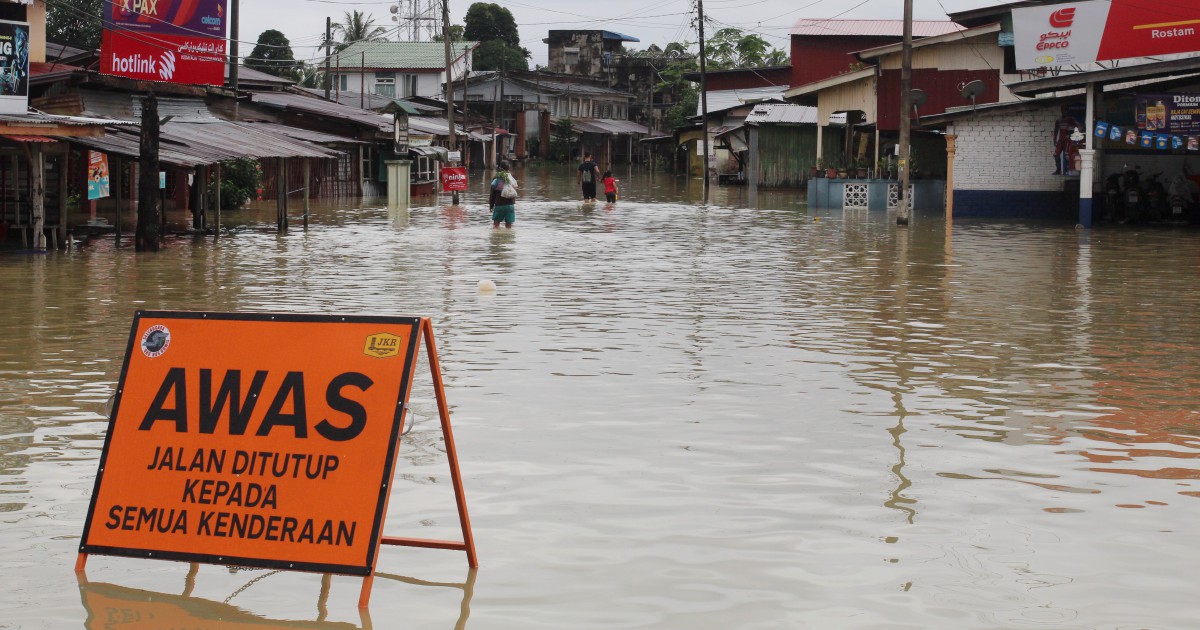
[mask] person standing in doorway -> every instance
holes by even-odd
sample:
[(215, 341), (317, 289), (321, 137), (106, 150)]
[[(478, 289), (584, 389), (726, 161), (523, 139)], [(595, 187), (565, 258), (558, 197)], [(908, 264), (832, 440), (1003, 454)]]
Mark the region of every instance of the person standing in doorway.
[(592, 159), (591, 152), (586, 152), (583, 157), (583, 161), (578, 168), (577, 181), (581, 186), (584, 201), (596, 201), (596, 184), (600, 173), (598, 166)]
[(490, 184), (490, 190), (489, 207), (492, 211), (493, 228), (498, 228), (501, 222), (505, 222), (505, 227), (510, 229), (515, 221), (515, 201), (517, 194), (516, 181), (509, 172), (511, 167), (507, 160), (499, 160), (498, 170)]

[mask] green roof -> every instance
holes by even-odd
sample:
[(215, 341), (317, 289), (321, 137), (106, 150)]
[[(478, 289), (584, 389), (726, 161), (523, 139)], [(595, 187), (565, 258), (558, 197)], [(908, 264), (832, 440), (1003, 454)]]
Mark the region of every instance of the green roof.
[[(381, 41), (375, 42), (359, 41), (352, 44), (335, 55), (334, 63), (342, 68), (399, 69), (435, 69), (440, 70), (446, 68), (444, 42), (401, 42)], [(478, 42), (452, 42), (451, 51), (452, 59), (458, 59), (466, 52), (478, 46)]]

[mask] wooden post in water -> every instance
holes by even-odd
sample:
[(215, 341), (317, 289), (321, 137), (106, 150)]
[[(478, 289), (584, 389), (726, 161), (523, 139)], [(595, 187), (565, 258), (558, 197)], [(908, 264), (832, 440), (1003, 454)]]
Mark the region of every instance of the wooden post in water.
[(142, 106), (138, 188), (137, 225), (135, 235), (135, 247), (137, 251), (158, 251), (161, 237), (158, 185), (159, 122), (156, 96), (152, 93), (145, 98)]
[(277, 228), (279, 233), (285, 233), (288, 227), (287, 214), (287, 192), (286, 169), (286, 158), (278, 157), (277, 182)]
[(220, 233), (221, 223), (221, 162), (215, 164), (215, 224), (214, 237), (218, 237)]
[(111, 184), (113, 192), (113, 199), (115, 204), (116, 222), (116, 246), (120, 245), (122, 208), (124, 201), (122, 197), (122, 188), (124, 179), (123, 170), (123, 164), (124, 160), (115, 155), (111, 155), (112, 159), (112, 163), (110, 167)]
[(59, 240), (65, 249), (70, 249), (70, 244), (68, 234), (68, 229), (69, 210), (67, 197), (68, 193), (68, 183), (67, 178), (69, 153), (63, 153), (58, 157), (59, 169), (58, 194), (59, 202)]
[(303, 158), (303, 177), (304, 181), (303, 194), (303, 227), (306, 231), (308, 227), (310, 209), (311, 209), (310, 191), (311, 173), (311, 158)]
[(30, 143), (30, 179), (32, 191), (31, 207), (32, 243), (33, 250), (46, 250), (45, 227), (45, 216), (44, 153), (41, 147), (41, 143)]

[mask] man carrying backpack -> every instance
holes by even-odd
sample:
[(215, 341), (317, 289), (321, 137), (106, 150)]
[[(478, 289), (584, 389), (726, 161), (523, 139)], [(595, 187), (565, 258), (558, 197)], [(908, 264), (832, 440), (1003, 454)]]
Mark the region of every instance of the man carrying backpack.
[(583, 155), (584, 161), (578, 168), (577, 182), (581, 184), (584, 201), (596, 201), (596, 185), (599, 175), (598, 165), (592, 160), (592, 156), (589, 151)]
[(517, 183), (514, 177), (509, 173), (510, 165), (507, 160), (501, 160), (498, 165), (498, 170), (490, 184), (490, 190), (489, 207), (492, 211), (493, 228), (498, 228), (502, 220), (507, 228), (511, 228), (515, 220), (515, 200), (517, 196)]

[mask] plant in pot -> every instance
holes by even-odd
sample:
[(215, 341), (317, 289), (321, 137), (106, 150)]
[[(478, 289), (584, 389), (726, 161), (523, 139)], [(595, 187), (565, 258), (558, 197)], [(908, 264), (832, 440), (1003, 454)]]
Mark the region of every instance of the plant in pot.
[(877, 163), (876, 170), (876, 178), (881, 179), (890, 179), (890, 166), (889, 161), (885, 158), (880, 158)]
[(847, 179), (849, 176), (849, 172), (847, 167), (839, 164), (837, 167), (837, 176), (842, 179)]
[(865, 179), (868, 177), (867, 159), (860, 157), (857, 161), (857, 174), (858, 178)]
[(817, 158), (815, 166), (810, 168), (810, 179), (813, 179), (823, 177), (824, 174), (823, 161), (821, 158)]
[(830, 163), (825, 169), (825, 174), (827, 178), (832, 179), (838, 177), (838, 170), (835, 164)]

